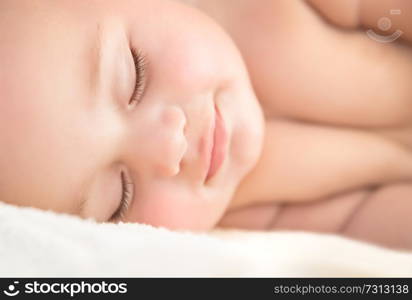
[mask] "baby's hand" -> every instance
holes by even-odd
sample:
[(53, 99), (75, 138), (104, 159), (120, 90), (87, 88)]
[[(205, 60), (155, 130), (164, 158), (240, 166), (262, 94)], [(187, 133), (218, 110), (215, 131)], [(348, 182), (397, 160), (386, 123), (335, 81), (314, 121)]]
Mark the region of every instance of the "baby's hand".
[(299, 230), (338, 234), (344, 236), (374, 243), (378, 245), (410, 250), (412, 249), (412, 241), (410, 237), (412, 222), (410, 215), (412, 208), (411, 196), (412, 192), (412, 183), (399, 183), (385, 186), (353, 191), (315, 201), (304, 203), (282, 203), (252, 204), (246, 207), (241, 207), (228, 212), (220, 222), (219, 226), (259, 230)]

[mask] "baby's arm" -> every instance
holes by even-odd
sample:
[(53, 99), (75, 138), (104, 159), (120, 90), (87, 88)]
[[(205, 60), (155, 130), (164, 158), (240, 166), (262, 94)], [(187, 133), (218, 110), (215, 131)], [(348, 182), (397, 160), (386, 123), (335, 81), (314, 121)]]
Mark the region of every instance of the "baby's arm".
[(265, 142), (261, 158), (255, 169), (250, 172), (239, 188), (232, 204), (233, 207), (240, 206), (252, 202), (301, 202), (319, 199), (349, 190), (403, 180), (412, 178), (412, 156), (410, 151), (384, 138), (379, 134), (347, 128), (326, 127), (312, 124), (300, 124), (295, 122), (283, 120), (276, 121), (267, 121)]

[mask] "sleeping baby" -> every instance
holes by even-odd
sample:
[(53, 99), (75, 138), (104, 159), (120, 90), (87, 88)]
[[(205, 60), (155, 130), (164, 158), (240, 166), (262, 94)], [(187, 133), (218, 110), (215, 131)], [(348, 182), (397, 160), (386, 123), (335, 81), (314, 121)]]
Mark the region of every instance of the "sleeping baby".
[(407, 0), (323, 0), (294, 1), (286, 0), (121, 0), (117, 1), (27, 0), (1, 0), (0, 6), (0, 200), (8, 203), (71, 214), (101, 222), (137, 222), (174, 229), (207, 230), (217, 226), (264, 230), (290, 229), (329, 232), (391, 246), (412, 249), (411, 229), (412, 185), (407, 184), (412, 178), (412, 3)]

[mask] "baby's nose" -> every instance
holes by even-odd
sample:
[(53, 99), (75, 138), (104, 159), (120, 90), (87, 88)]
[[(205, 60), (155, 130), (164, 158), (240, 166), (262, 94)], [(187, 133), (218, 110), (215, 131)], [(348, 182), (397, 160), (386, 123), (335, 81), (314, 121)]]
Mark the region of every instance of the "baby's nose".
[(159, 126), (155, 126), (158, 132), (154, 132), (150, 134), (156, 149), (148, 150), (153, 152), (148, 154), (152, 159), (154, 171), (159, 175), (164, 176), (174, 176), (178, 174), (180, 170), (180, 164), (187, 149), (188, 145), (185, 135), (186, 117), (182, 109), (176, 106), (168, 106), (161, 111), (159, 118)]

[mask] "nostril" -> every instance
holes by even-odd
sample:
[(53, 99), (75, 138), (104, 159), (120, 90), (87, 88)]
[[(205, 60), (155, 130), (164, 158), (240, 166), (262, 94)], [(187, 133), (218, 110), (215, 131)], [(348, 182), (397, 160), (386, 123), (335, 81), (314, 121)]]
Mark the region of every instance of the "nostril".
[(179, 160), (179, 164), (181, 163), (188, 149), (188, 143), (186, 139), (184, 139), (182, 145), (182, 147)]
[(179, 127), (179, 132), (183, 133), (182, 134), (183, 142), (183, 149), (181, 159), (182, 161), (188, 149), (189, 145), (187, 138), (187, 119), (183, 111), (182, 112), (183, 116), (182, 121), (181, 128), (182, 126), (181, 131)]
[(187, 133), (187, 121), (185, 116), (183, 124), (183, 130), (182, 128), (183, 134), (183, 135), (186, 139)]
[(186, 126), (187, 122), (186, 115), (180, 107), (173, 105), (164, 108), (161, 115), (161, 120), (164, 130), (162, 134), (163, 138), (161, 146), (161, 150), (158, 158), (160, 163), (159, 168), (164, 176), (174, 176), (178, 174), (182, 165), (182, 162), (188, 149), (188, 141), (186, 138)]
[(186, 136), (187, 124), (187, 119), (185, 114), (182, 109), (181, 112), (181, 123), (179, 127), (179, 130), (180, 128), (184, 136)]

